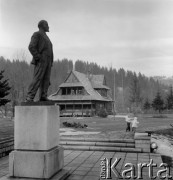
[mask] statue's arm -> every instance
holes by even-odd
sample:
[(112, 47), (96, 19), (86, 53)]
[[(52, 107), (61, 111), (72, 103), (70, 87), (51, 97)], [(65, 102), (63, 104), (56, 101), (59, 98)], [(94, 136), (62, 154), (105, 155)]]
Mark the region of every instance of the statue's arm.
[(39, 34), (36, 32), (32, 35), (30, 43), (28, 48), (30, 52), (35, 60), (39, 60), (40, 59), (40, 55), (38, 51), (38, 47), (37, 49), (39, 41)]

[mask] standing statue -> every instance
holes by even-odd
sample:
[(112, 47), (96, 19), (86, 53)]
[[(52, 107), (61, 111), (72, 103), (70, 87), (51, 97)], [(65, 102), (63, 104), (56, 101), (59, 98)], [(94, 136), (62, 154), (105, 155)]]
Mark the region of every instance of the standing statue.
[(26, 102), (31, 102), (33, 101), (38, 89), (39, 89), (39, 101), (48, 101), (47, 94), (50, 83), (50, 79), (51, 69), (53, 61), (53, 49), (52, 44), (49, 38), (46, 34), (46, 32), (49, 32), (49, 29), (48, 22), (44, 20), (41, 20), (38, 24), (39, 31), (36, 32), (32, 35), (30, 44), (29, 45), (29, 50), (33, 57), (31, 64), (35, 65), (34, 70), (33, 79), (28, 89), (28, 92), (26, 98)]

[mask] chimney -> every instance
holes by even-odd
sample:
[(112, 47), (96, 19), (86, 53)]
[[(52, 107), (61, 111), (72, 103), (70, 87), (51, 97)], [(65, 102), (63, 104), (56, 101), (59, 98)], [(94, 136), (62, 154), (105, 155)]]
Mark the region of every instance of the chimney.
[(73, 71), (75, 71), (75, 62), (73, 62)]

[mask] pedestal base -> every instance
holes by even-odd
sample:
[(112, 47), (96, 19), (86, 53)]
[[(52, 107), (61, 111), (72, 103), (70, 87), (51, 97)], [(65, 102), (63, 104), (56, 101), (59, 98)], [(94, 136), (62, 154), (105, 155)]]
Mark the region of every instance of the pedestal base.
[(47, 179), (51, 177), (63, 168), (64, 164), (64, 151), (62, 147), (57, 147), (53, 149), (48, 151), (18, 151), (16, 150), (10, 153), (9, 158), (9, 175), (13, 177), (28, 178), (40, 178)]

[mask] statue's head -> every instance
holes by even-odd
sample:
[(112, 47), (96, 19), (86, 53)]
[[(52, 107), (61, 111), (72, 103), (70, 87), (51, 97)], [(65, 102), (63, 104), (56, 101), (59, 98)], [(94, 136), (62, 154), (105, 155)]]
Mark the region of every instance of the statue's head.
[(46, 20), (41, 20), (40, 22), (39, 20), (38, 27), (38, 28), (44, 30), (45, 32), (49, 32), (49, 28), (48, 23)]

